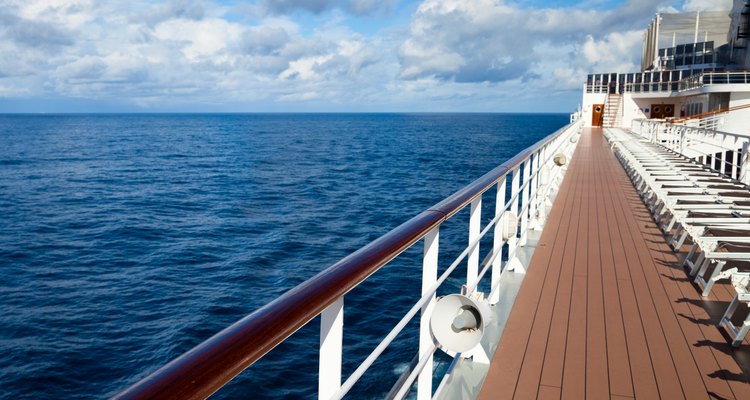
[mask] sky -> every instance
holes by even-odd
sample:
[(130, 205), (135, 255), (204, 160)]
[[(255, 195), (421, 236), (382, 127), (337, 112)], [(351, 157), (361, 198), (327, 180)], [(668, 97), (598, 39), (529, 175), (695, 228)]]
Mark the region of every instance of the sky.
[(626, 72), (639, 70), (643, 32), (656, 12), (669, 12), (730, 9), (733, 0), (324, 0), (268, 0), (246, 1), (220, 0), (0, 0), (0, 113), (81, 112), (573, 112), (578, 106), (586, 74), (594, 72)]

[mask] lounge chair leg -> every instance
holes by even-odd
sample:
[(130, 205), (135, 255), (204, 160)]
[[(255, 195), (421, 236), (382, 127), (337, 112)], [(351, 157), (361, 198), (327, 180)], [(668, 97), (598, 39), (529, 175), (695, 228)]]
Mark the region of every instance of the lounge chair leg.
[(672, 215), (670, 219), (668, 224), (663, 228), (663, 231), (666, 233), (670, 232), (674, 226), (676, 222), (676, 219), (674, 215)]
[(694, 254), (697, 248), (697, 244), (693, 244), (690, 250), (686, 256), (681, 264), (682, 267), (685, 267), (687, 265), (692, 265), (692, 261), (691, 263), (690, 260)]
[(682, 225), (679, 223), (677, 223), (675, 229), (675, 231), (673, 235), (669, 241), (669, 244), (672, 245), (673, 248), (676, 248), (675, 244), (679, 235), (682, 230)]
[(722, 270), (726, 263), (725, 261), (719, 261), (716, 266), (709, 279), (705, 281), (706, 284), (702, 293), (702, 297), (707, 297), (710, 293), (713, 286), (718, 280), (727, 278), (729, 276), (723, 276), (726, 274), (722, 274)]
[(680, 238), (676, 244), (673, 251), (678, 252), (679, 250), (682, 246), (687, 238), (688, 234), (688, 231), (683, 229), (683, 232)]
[(729, 306), (719, 322), (719, 326), (726, 329), (732, 339), (731, 345), (734, 347), (739, 347), (747, 334), (750, 330), (750, 314), (747, 315), (742, 325), (739, 329), (732, 323), (731, 319), (739, 304), (739, 296), (735, 295)]
[(699, 268), (701, 268), (703, 263), (706, 262), (705, 257), (705, 253), (701, 252), (695, 262), (692, 262), (691, 268), (689, 274), (691, 277), (695, 277), (697, 272)]
[(748, 314), (748, 315), (743, 323), (742, 328), (740, 328), (736, 337), (733, 341), (732, 344), (733, 347), (739, 347), (744, 339), (744, 338), (750, 329), (750, 314)]

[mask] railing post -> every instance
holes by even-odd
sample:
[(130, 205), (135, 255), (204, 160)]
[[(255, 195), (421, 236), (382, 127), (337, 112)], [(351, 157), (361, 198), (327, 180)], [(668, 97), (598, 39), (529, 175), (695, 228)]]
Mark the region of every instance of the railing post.
[(321, 313), (321, 322), (319, 356), (319, 377), (318, 398), (322, 400), (331, 398), (339, 389), (341, 385), (342, 348), (343, 338), (343, 316), (344, 300), (342, 296)]
[(523, 246), (526, 244), (529, 215), (529, 197), (531, 186), (529, 180), (531, 170), (533, 166), (533, 155), (523, 163), (523, 181), (524, 189), (522, 190), (521, 205), (521, 224), (520, 231), (519, 246)]
[(532, 229), (541, 229), (541, 225), (538, 222), (537, 212), (539, 179), (541, 155), (541, 150), (532, 155), (534, 160), (533, 167), (531, 174), (530, 182), (529, 215), (530, 221), (529, 228)]
[(720, 173), (726, 175), (726, 165), (727, 161), (726, 150), (726, 145), (727, 139), (728, 139), (726, 135), (722, 135), (721, 146), (721, 150), (719, 159), (720, 159)]
[(739, 180), (744, 183), (750, 185), (750, 142), (743, 143), (740, 168), (740, 176)]
[[(421, 292), (423, 297), (437, 280), (438, 272), (439, 236), (439, 227), (434, 227), (424, 238), (424, 245), (422, 279), (422, 287)], [(435, 295), (433, 294), (431, 300), (422, 307), (420, 321), (419, 358), (421, 359), (427, 353), (431, 352), (433, 342), (430, 331), (430, 319), (435, 303)], [(433, 357), (431, 354), (424, 367), (418, 376), (417, 385), (417, 400), (428, 400), (432, 397), (433, 363)]]
[(732, 179), (737, 179), (739, 175), (739, 171), (741, 167), (742, 159), (742, 150), (737, 148), (740, 146), (740, 141), (738, 137), (735, 137), (734, 143), (732, 147), (733, 158), (733, 162), (731, 176)]
[[(519, 211), (521, 166), (520, 165), (512, 172), (511, 185), (511, 198), (513, 199), (510, 206), (510, 218), (513, 218), (511, 231), (509, 232), (508, 243), (508, 254), (509, 258), (506, 267), (507, 269), (522, 273), (525, 272), (516, 256), (517, 248), (519, 244), (517, 236)], [(506, 219), (506, 224), (508, 223)]]
[[(477, 239), (478, 239), (481, 231), (481, 211), (482, 197), (481, 195), (472, 200), (470, 207), (470, 216), (468, 242), (471, 243)], [(466, 285), (471, 286), (475, 283), (478, 276), (479, 266), (479, 243), (468, 253), (467, 268), (467, 276)]]
[(502, 214), (504, 213), (506, 200), (506, 184), (507, 176), (504, 176), (497, 185), (497, 191), (495, 213), (495, 218), (503, 215), (495, 224), (493, 238), (493, 254), (495, 258), (492, 265), (491, 274), (491, 284), (490, 291), (492, 295), (489, 299), (489, 304), (496, 304), (500, 299), (499, 291), (492, 290), (499, 280), (502, 272), (502, 248), (504, 244), (503, 233), (506, 217)]

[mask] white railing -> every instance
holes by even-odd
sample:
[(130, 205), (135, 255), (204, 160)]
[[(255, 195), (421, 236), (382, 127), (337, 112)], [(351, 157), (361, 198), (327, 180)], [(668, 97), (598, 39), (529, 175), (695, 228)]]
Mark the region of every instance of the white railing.
[[(424, 236), (422, 296), (363, 362), (342, 384), (335, 378), (339, 375), (332, 374), (327, 382), (322, 381), (324, 370), (340, 371), (341, 338), (343, 334), (342, 306), (336, 303), (323, 313), (325, 321), (321, 326), (321, 338), (331, 334), (331, 325), (335, 326), (336, 349), (331, 348), (321, 341), (321, 389), (319, 399), (339, 399), (345, 396), (354, 385), (416, 315), (420, 313), (419, 357), (414, 367), (405, 379), (399, 381), (401, 387), (394, 387), (390, 393), (396, 393), (394, 399), (404, 399), (417, 381), (417, 399), (424, 400), (433, 398), (433, 355), (439, 349), (430, 332), (429, 322), (436, 299), (436, 293), (458, 266), (467, 262), (467, 274), (465, 282), (465, 293), (470, 296), (474, 294), (480, 283), (489, 278), (490, 293), (485, 294), (489, 303), (495, 305), (501, 297), (498, 289), (501, 276), (509, 270), (519, 274), (525, 271), (518, 258), (518, 250), (527, 243), (530, 228), (541, 229), (546, 219), (546, 203), (551, 193), (557, 189), (565, 170), (554, 163), (554, 156), (561, 154), (570, 159), (582, 127), (581, 116), (577, 113), (570, 116), (575, 122), (564, 129), (556, 139), (536, 149), (512, 169), (508, 170), (495, 184), (496, 192), (495, 215), (485, 226), (481, 226), (482, 195), (475, 197), (469, 204), (468, 246), (438, 278), (439, 241), (440, 227), (436, 227)], [(492, 231), (493, 246), (480, 264), (479, 242)], [(480, 351), (472, 351), (467, 354), (457, 356), (480, 358), (482, 362), (489, 362)], [(507, 250), (507, 259), (503, 260), (503, 248)], [(508, 196), (506, 188), (509, 183), (511, 189)], [(326, 313), (332, 316), (325, 318)]]
[(734, 179), (750, 184), (750, 160), (748, 156), (748, 148), (750, 144), (750, 136), (719, 131), (702, 127), (674, 124), (662, 121), (638, 119), (632, 122), (632, 131), (645, 139), (663, 146), (673, 151), (696, 161), (718, 172)]
[(750, 83), (750, 72), (740, 71), (742, 72), (709, 72), (697, 74), (684, 79), (679, 82), (679, 91), (687, 91), (703, 87), (708, 85), (729, 84), (746, 84)]
[[(434, 379), (433, 356), (438, 348), (430, 332), (429, 323), (438, 290), (458, 267), (466, 263), (464, 294), (477, 296), (478, 287), (490, 288), (483, 298), (491, 305), (500, 300), (499, 288), (502, 276), (510, 271), (525, 273), (524, 267), (518, 258), (520, 249), (527, 244), (530, 229), (540, 230), (544, 224), (550, 195), (557, 190), (566, 169), (565, 159), (570, 160), (583, 125), (580, 113), (570, 117), (576, 121), (522, 152), (466, 187), (293, 289), (257, 311), (237, 322), (120, 394), (117, 399), (139, 399), (168, 394), (176, 398), (187, 397), (202, 398), (211, 394), (315, 317), (321, 314), (319, 357), (318, 399), (338, 399), (344, 397), (407, 325), (419, 313), (419, 349), (412, 366), (391, 390), (397, 400), (406, 397), (416, 383), (417, 400), (431, 399)], [(342, 382), (344, 298), (348, 292), (399, 255), (421, 242), (423, 244), (422, 287), (411, 308), (353, 372)], [(440, 226), (466, 207), (470, 213), (467, 246), (442, 274), (438, 275)], [(482, 202), (485, 194), (495, 198), (494, 216), (482, 227)], [(456, 357), (472, 357), (475, 362), (488, 362), (486, 353), (477, 349)], [(492, 234), (492, 247), (480, 258), (480, 241)], [(488, 194), (493, 188), (497, 195)]]

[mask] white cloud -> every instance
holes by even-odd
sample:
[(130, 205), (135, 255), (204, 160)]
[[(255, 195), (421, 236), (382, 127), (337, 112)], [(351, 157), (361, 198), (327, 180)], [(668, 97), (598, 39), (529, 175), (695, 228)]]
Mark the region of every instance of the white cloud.
[(730, 10), (732, 7), (733, 0), (686, 0), (683, 6), (683, 11), (703, 11), (726, 10)]
[(585, 73), (634, 70), (639, 63), (642, 32), (656, 11), (669, 6), (688, 9), (710, 8), (723, 2), (704, 0), (629, 0), (613, 11), (589, 7), (523, 8), (523, 2), (496, 0), (426, 0), (420, 3), (409, 21), (383, 29), (360, 29), (348, 24), (379, 24), (398, 1), (352, 0), (264, 0), (249, 6), (234, 6), (211, 0), (173, 0), (165, 2), (142, 0), (99, 2), (91, 0), (0, 0), (0, 98), (70, 97), (127, 102), (143, 107), (179, 107), (227, 104), (241, 110), (243, 104), (260, 104), (279, 109), (322, 105), (328, 109), (455, 111), (501, 110), (564, 96), (577, 99)]
[[(427, 0), (420, 5), (412, 20), (409, 37), (405, 40), (399, 52), (403, 66), (401, 76), (404, 80), (431, 76), (448, 81), (463, 82), (499, 82), (520, 79), (533, 79), (535, 74), (550, 72), (552, 68), (544, 68), (544, 64), (556, 64), (559, 60), (548, 53), (533, 50), (543, 48), (568, 48), (571, 53), (562, 55), (568, 63), (579, 64), (577, 60), (586, 55), (591, 68), (604, 67), (626, 68), (631, 66), (633, 55), (640, 56), (641, 30), (649, 19), (641, 19), (637, 30), (628, 29), (633, 22), (622, 19), (623, 15), (651, 15), (662, 2), (630, 1), (617, 10), (604, 12), (572, 8), (548, 9), (523, 9), (499, 0)], [(604, 41), (594, 39), (590, 34), (595, 32), (605, 37)]]

